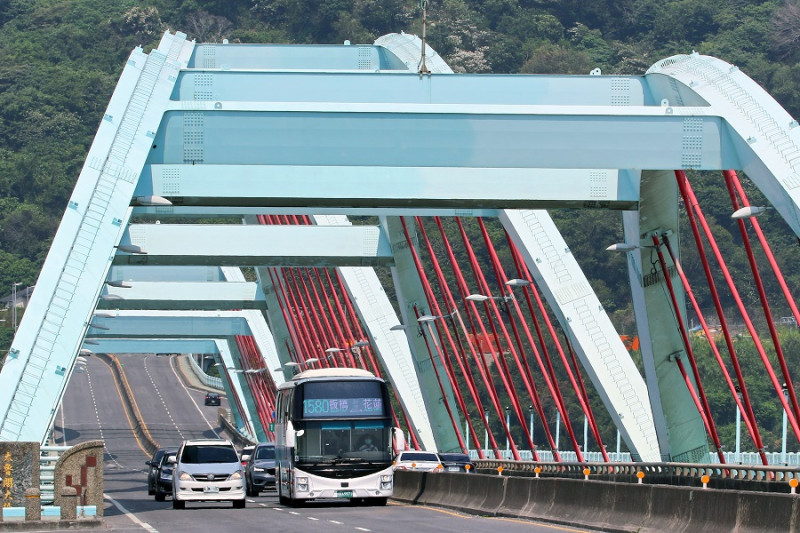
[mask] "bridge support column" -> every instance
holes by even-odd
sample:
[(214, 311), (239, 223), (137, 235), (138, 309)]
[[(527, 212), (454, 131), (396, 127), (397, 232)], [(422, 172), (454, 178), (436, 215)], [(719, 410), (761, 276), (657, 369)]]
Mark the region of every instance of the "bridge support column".
[[(424, 314), (431, 314), (399, 217), (381, 217), (381, 224), (387, 234), (392, 245), (395, 262), (392, 272), (403, 322), (408, 328), (407, 334), (427, 413), (429, 417), (438, 451), (456, 451), (460, 449), (457, 435), (448, 415), (444, 402), (449, 402), (458, 423), (458, 415), (452, 387), (448, 380), (442, 380), (444, 391), (443, 395), (434, 370), (435, 364), (440, 375), (445, 376), (446, 372), (437, 354), (430, 356), (424, 338), (417, 333), (418, 322), (415, 307), (420, 316)], [(439, 339), (429, 340), (432, 351), (434, 343), (440, 343)], [(423, 334), (435, 334), (433, 327)], [(416, 234), (409, 228), (412, 238), (416, 241)]]

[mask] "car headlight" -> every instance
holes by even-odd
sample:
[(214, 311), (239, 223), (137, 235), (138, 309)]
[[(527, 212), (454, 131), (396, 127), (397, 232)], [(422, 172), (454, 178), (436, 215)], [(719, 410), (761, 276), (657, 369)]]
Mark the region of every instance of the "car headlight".
[(240, 480), (242, 479), (242, 475), (241, 471), (236, 471), (230, 475), (228, 479), (231, 480)]
[(182, 481), (189, 481), (193, 480), (192, 476), (189, 473), (185, 472), (179, 472), (178, 478)]

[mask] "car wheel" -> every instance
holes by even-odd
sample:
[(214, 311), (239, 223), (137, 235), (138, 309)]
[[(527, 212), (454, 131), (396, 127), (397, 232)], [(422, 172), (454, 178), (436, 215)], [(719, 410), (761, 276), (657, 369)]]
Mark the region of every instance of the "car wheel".
[(160, 491), (160, 487), (157, 487), (155, 491), (155, 501), (161, 502), (165, 501), (166, 493), (161, 490)]
[(260, 492), (259, 490), (253, 489), (252, 491), (251, 489), (252, 495), (252, 496), (257, 497), (259, 496)]
[(240, 500), (236, 500), (232, 501), (233, 507), (233, 508), (242, 509), (246, 507), (246, 501), (247, 500), (244, 499)]
[(173, 498), (172, 502), (173, 508), (174, 509), (184, 509), (185, 507), (185, 502)]

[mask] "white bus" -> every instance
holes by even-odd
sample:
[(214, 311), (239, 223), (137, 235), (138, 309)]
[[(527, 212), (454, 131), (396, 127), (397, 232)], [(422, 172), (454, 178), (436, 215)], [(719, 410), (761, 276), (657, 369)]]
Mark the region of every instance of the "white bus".
[(383, 506), (393, 493), (393, 443), (398, 451), (404, 447), (402, 430), (391, 426), (391, 408), (387, 384), (368, 371), (349, 368), (340, 369), (331, 368), (305, 371), (278, 387), (276, 410), (276, 482), (280, 503), (289, 505), (302, 504), (305, 500), (335, 498)]

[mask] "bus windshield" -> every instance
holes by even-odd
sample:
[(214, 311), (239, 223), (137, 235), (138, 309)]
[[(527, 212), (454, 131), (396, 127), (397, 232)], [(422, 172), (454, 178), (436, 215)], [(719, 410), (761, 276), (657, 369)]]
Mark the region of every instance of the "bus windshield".
[(324, 463), (355, 462), (391, 462), (390, 428), (387, 421), (336, 420), (338, 421), (307, 421), (303, 424), (304, 434), (298, 438), (295, 452), (297, 463)]

